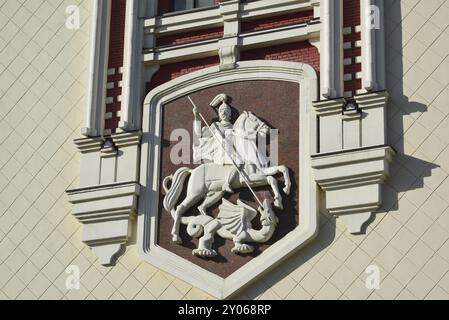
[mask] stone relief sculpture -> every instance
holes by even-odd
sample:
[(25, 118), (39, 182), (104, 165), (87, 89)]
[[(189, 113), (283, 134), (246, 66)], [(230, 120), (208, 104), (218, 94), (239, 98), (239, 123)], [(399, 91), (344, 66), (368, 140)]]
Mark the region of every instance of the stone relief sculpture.
[[(261, 201), (252, 188), (270, 186), (274, 196), (274, 208), (283, 209), (282, 197), (275, 175), (282, 173), (285, 183), (283, 191), (288, 196), (290, 192), (291, 184), (289, 169), (285, 166), (270, 166), (269, 161), (266, 156), (261, 153), (257, 145), (258, 137), (267, 137), (270, 133), (270, 127), (251, 112), (243, 112), (232, 125), (231, 120), (231, 109), (228, 103), (229, 98), (224, 94), (220, 94), (211, 102), (211, 106), (218, 109), (219, 121), (209, 125), (192, 101), (195, 120), (194, 129), (196, 134), (200, 136), (199, 143), (193, 146), (194, 161), (201, 163), (196, 169), (180, 168), (172, 175), (163, 179), (163, 188), (165, 192), (165, 197), (163, 203), (165, 210), (171, 214), (174, 221), (172, 232), (172, 239), (175, 243), (182, 244), (182, 240), (179, 234), (180, 224), (187, 225), (189, 235), (196, 238), (203, 236), (200, 240), (199, 248), (193, 251), (194, 255), (205, 258), (209, 258), (218, 254), (212, 248), (213, 239), (216, 234), (224, 238), (233, 240), (235, 244), (233, 252), (240, 254), (251, 253), (254, 248), (244, 242), (266, 242), (273, 236), (277, 223), (277, 219), (268, 200)], [(220, 213), (216, 220), (209, 216), (207, 210), (221, 200), (227, 193), (231, 194), (242, 188), (249, 188), (258, 202), (263, 228), (258, 231), (252, 229), (252, 222), (257, 215), (257, 211), (240, 200), (236, 205), (224, 199), (220, 208)], [(186, 212), (196, 205), (200, 215), (195, 217), (183, 217)], [(185, 199), (178, 205), (185, 183), (187, 183), (187, 190)], [(201, 119), (205, 123), (205, 128), (201, 124)]]
[(267, 200), (264, 200), (264, 206), (258, 209), (261, 214), (260, 219), (262, 226), (261, 230), (254, 230), (252, 226), (252, 222), (256, 217), (259, 212), (242, 201), (238, 200), (236, 205), (223, 198), (218, 217), (215, 219), (209, 216), (202, 215), (195, 217), (182, 218), (183, 222), (187, 224), (187, 231), (190, 236), (194, 238), (200, 238), (198, 249), (193, 250), (193, 255), (201, 257), (213, 257), (217, 255), (216, 251), (211, 248), (216, 234), (225, 239), (232, 240), (235, 245), (231, 251), (236, 254), (248, 254), (254, 252), (254, 247), (248, 244), (248, 242), (259, 243), (265, 243), (271, 239), (279, 221), (271, 207), (271, 203)]

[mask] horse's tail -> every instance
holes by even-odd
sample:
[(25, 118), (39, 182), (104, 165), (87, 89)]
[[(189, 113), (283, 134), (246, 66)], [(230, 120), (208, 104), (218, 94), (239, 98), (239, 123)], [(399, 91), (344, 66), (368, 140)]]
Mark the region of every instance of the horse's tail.
[[(182, 168), (177, 170), (175, 174), (164, 179), (162, 184), (166, 195), (163, 202), (164, 209), (172, 214), (173, 217), (175, 213), (174, 209), (176, 205), (183, 190), (184, 183), (189, 175), (191, 174), (192, 170), (188, 168)], [(168, 186), (171, 181), (171, 187)]]

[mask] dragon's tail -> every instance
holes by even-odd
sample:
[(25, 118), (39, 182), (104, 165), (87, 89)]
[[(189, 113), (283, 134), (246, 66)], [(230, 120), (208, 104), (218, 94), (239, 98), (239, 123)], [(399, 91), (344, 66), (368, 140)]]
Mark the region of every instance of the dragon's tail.
[[(163, 201), (163, 206), (166, 211), (171, 213), (173, 217), (175, 213), (175, 207), (183, 190), (182, 186), (183, 186), (187, 178), (191, 174), (192, 170), (188, 168), (182, 168), (177, 170), (175, 174), (164, 179), (162, 184), (166, 195)], [(169, 187), (169, 183), (172, 185)]]

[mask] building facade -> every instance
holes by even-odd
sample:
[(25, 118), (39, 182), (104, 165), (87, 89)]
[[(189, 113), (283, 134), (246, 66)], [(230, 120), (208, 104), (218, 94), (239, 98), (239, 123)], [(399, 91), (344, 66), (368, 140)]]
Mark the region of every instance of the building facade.
[[(3, 299), (228, 299), (446, 299), (449, 294), (449, 166), (448, 162), (449, 54), (449, 1), (361, 0), (154, 1), (150, 0), (46, 1), (4, 1), (0, 5), (0, 47), (1, 143), (0, 294)], [(277, 130), (278, 163), (270, 166), (256, 165), (255, 175), (238, 172), (229, 182), (233, 192), (210, 187), (224, 171), (233, 166), (214, 163), (174, 162), (172, 157), (185, 134), (190, 139), (195, 116), (206, 133), (218, 115), (222, 123), (233, 124), (237, 142), (240, 123), (246, 133), (252, 122), (258, 132), (268, 128)], [(204, 216), (193, 209), (203, 197), (194, 187), (205, 183)], [(228, 226), (226, 218), (236, 210), (240, 213), (238, 232)], [(261, 221), (252, 225), (258, 204)], [(229, 120), (221, 119), (228, 109), (233, 111)], [(231, 231), (229, 240), (218, 238)], [(214, 145), (214, 133), (207, 144)]]

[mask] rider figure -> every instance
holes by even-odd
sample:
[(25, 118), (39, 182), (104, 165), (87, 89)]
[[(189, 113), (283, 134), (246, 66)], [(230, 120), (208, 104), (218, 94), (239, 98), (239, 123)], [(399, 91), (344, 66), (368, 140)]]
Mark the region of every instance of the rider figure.
[[(214, 108), (218, 108), (219, 121), (212, 123), (210, 129), (207, 127), (202, 127), (198, 109), (195, 107), (193, 111), (195, 119), (194, 122), (194, 126), (195, 136), (200, 137), (199, 141), (199, 145), (194, 145), (193, 149), (194, 153), (194, 161), (197, 162), (204, 160), (212, 162), (221, 165), (233, 165), (235, 162), (230, 158), (234, 156), (233, 147), (233, 142), (234, 134), (233, 125), (231, 122), (231, 117), (232, 115), (231, 108), (227, 103), (229, 98), (224, 94), (220, 94), (211, 102), (210, 106)], [(231, 186), (233, 180), (237, 177), (238, 173), (237, 169), (232, 166), (228, 176), (223, 185), (222, 189), (224, 192), (233, 193)], [(217, 139), (223, 143), (221, 147)]]

